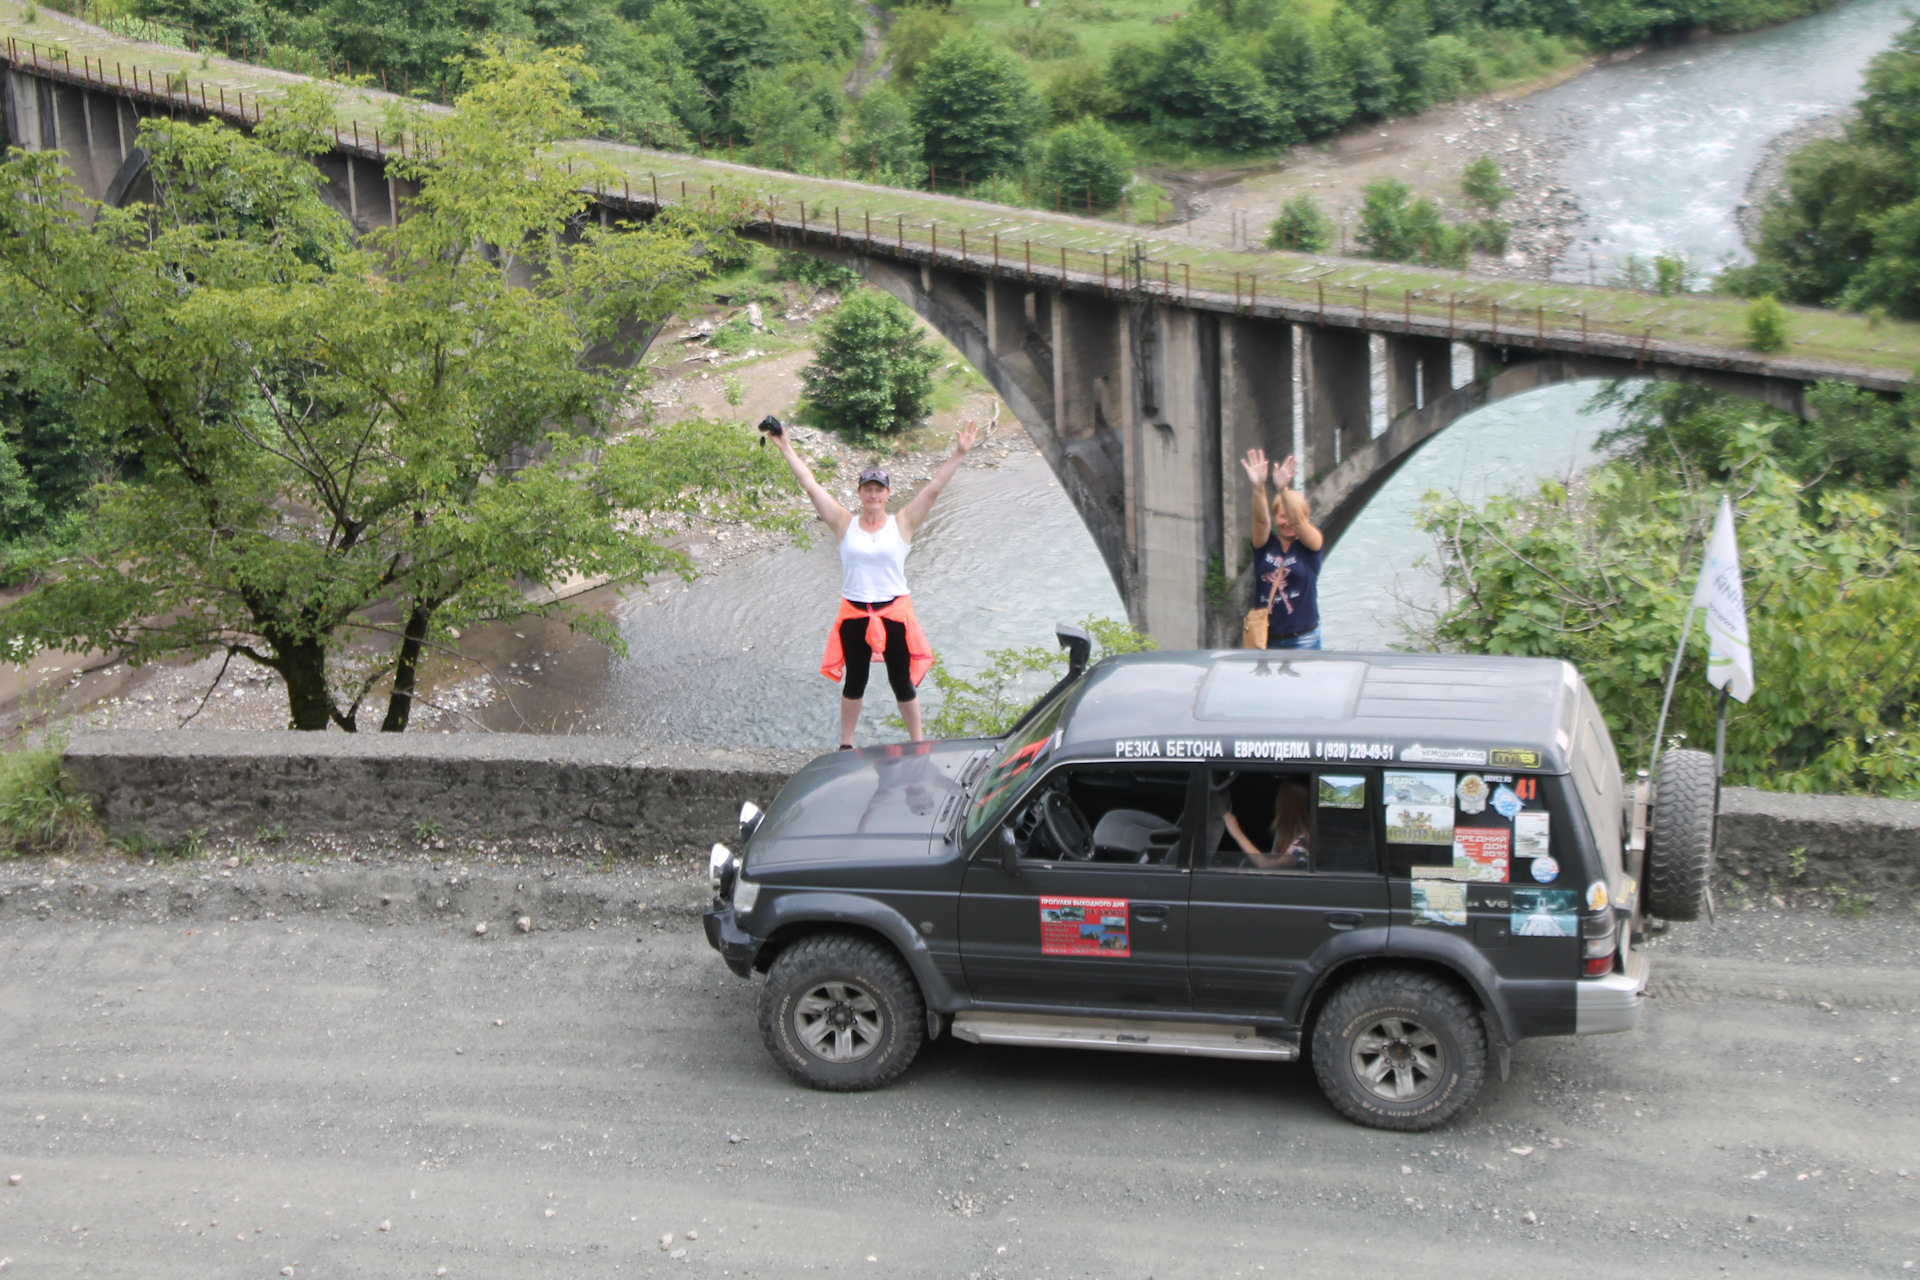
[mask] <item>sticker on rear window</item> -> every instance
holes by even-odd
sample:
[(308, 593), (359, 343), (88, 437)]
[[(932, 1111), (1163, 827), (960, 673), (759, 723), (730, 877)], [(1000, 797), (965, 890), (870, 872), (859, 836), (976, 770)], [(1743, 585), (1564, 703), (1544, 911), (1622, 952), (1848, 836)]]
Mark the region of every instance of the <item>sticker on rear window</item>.
[(1126, 958), (1130, 956), (1129, 916), (1130, 902), (1124, 899), (1041, 896), (1039, 903), (1042, 955)]

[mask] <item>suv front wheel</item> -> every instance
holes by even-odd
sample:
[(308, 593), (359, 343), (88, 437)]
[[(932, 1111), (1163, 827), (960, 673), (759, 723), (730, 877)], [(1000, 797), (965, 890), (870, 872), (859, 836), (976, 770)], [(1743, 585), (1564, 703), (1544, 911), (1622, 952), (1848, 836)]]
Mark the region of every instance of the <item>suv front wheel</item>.
[(1339, 987), (1319, 1013), (1312, 1039), (1313, 1066), (1322, 1089), (1338, 1110), (1354, 1121), (1383, 1129), (1421, 1131), (1440, 1126), (1472, 1102), (1482, 1084), (1486, 1060), (1486, 1035), (1472, 1002), (1451, 984), (1430, 974), (1411, 970), (1383, 970), (1356, 977)]
[(772, 965), (760, 994), (758, 1014), (763, 1040), (775, 1060), (804, 1083), (822, 1090), (855, 1091), (883, 1087), (911, 1064), (925, 1039), (925, 1004), (910, 970), (892, 948), (874, 939), (839, 932), (809, 936), (785, 950)]

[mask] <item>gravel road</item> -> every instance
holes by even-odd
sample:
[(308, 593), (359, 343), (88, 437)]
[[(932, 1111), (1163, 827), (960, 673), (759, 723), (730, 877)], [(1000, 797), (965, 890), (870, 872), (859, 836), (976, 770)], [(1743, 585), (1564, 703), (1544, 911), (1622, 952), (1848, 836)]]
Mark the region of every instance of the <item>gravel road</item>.
[(46, 874), (14, 864), (0, 898), (0, 1277), (615, 1276), (1241, 1277), (1399, 1272), (1557, 1276), (1900, 1274), (1920, 1256), (1920, 1036), (1920, 919), (1748, 911), (1673, 930), (1657, 948), (1656, 998), (1640, 1031), (1623, 1036), (1524, 1043), (1461, 1124), (1421, 1137), (1365, 1131), (1335, 1116), (1303, 1067), (992, 1048), (939, 1040), (894, 1089), (833, 1097), (796, 1088), (769, 1063), (752, 1020), (753, 987), (729, 975), (700, 938), (685, 868), (634, 868), (609, 876), (511, 867), (568, 922), (473, 929), (494, 872), (418, 868), (422, 898), (398, 894), (406, 868), (239, 868), (237, 884), (196, 866), (154, 893), (85, 890), (163, 874), (86, 866)]

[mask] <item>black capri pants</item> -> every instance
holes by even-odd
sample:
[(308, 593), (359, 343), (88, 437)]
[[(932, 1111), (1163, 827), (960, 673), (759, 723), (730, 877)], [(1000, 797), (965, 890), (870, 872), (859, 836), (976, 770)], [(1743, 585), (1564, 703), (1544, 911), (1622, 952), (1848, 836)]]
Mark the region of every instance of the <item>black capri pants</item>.
[[(840, 625), (840, 635), (845, 665), (843, 698), (856, 700), (863, 698), (867, 687), (872, 660), (872, 652), (866, 638), (867, 618), (846, 619)], [(917, 692), (911, 678), (905, 627), (901, 622), (881, 618), (886, 643), (884, 658), (889, 682), (897, 702), (903, 704), (917, 700)], [(865, 610), (884, 608), (891, 600), (873, 603), (850, 602)]]

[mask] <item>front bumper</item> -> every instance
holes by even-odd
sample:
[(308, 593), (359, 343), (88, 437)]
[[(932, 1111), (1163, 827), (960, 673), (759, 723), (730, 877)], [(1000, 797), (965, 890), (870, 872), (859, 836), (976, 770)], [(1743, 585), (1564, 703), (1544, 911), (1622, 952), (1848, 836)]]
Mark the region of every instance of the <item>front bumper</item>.
[(730, 970), (742, 978), (750, 977), (762, 941), (741, 930), (735, 922), (732, 906), (717, 896), (702, 918), (708, 943), (720, 954)]
[(1650, 971), (1649, 963), (1644, 953), (1628, 950), (1625, 971), (1612, 973), (1598, 978), (1583, 978), (1576, 982), (1576, 1034), (1583, 1035), (1628, 1031), (1636, 1027), (1640, 1018)]

